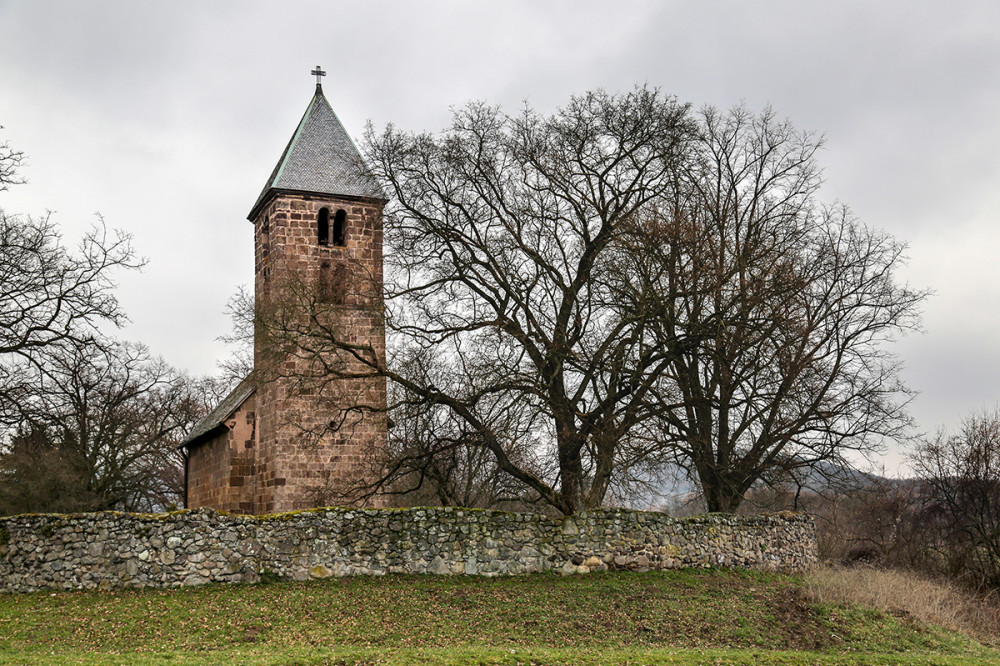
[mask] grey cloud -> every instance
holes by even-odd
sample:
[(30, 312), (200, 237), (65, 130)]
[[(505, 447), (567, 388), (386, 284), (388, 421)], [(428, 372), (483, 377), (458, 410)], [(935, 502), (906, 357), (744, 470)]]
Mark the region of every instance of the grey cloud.
[[(209, 373), (227, 325), (220, 311), (237, 284), (251, 282), (250, 229), (244, 218), (311, 97), (310, 68), (321, 63), (329, 73), (323, 88), (349, 131), (358, 139), (367, 119), (417, 130), (437, 130), (449, 121), (448, 106), (479, 97), (515, 110), (525, 98), (543, 112), (565, 102), (570, 94), (597, 87), (620, 91), (646, 81), (693, 103), (727, 107), (743, 100), (756, 109), (769, 103), (800, 127), (827, 135), (825, 196), (849, 203), (865, 221), (914, 242), (909, 280), (919, 287), (940, 287), (938, 298), (927, 303), (927, 335), (898, 345), (914, 387), (923, 391), (916, 415), (924, 431), (953, 420), (955, 411), (995, 403), (1000, 393), (992, 381), (1000, 367), (990, 312), (1000, 306), (1000, 269), (954, 236), (975, 233), (980, 245), (999, 244), (1000, 198), (994, 194), (1000, 174), (1000, 9), (995, 2), (940, 3), (927, 0), (803, 2), (621, 2), (612, 11), (607, 2), (300, 2), (92, 1), (0, 2), (0, 124), (8, 126), (0, 136), (31, 154), (30, 184), (0, 195), (0, 207), (37, 213), (53, 206), (70, 237), (88, 224), (95, 209), (135, 234), (140, 251), (151, 259), (147, 274), (124, 281), (120, 293), (135, 322), (126, 332), (184, 368)], [(968, 320), (951, 327), (957, 308)]]

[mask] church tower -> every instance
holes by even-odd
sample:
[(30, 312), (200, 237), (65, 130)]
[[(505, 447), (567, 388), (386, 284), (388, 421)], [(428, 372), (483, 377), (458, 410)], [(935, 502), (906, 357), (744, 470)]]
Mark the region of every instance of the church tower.
[(356, 363), (341, 346), (368, 347), (383, 360), (385, 351), (384, 313), (382, 306), (382, 211), (385, 200), (377, 185), (363, 175), (361, 156), (322, 92), (317, 66), (317, 83), (313, 98), (248, 217), (255, 229), (255, 298), (258, 309), (258, 324), (275, 330), (256, 332), (255, 347), (257, 434), (255, 507), (258, 513), (305, 508), (343, 500), (350, 489), (370, 473), (371, 463), (386, 446), (385, 379), (346, 376), (370, 374), (370, 369)]
[(380, 503), (357, 494), (377, 468), (387, 440), (386, 390), (384, 378), (372, 376), (371, 360), (385, 361), (385, 337), (382, 280), (382, 214), (386, 199), (375, 182), (364, 174), (361, 156), (324, 95), (318, 78), (324, 74), (317, 66), (315, 94), (248, 216), (255, 233), (255, 323), (254, 376), (243, 383), (191, 433), (184, 444), (188, 460), (187, 505), (261, 514), (357, 501), (372, 507)]

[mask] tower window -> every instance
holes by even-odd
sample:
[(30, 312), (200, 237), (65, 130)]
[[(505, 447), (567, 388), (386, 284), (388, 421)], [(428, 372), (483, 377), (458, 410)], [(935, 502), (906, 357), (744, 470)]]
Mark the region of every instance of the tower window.
[(346, 246), (346, 212), (342, 209), (338, 209), (335, 215), (333, 230), (333, 243), (337, 246)]
[(325, 207), (319, 210), (317, 221), (317, 234), (318, 244), (324, 246), (329, 245), (330, 232), (329, 225), (329, 210)]

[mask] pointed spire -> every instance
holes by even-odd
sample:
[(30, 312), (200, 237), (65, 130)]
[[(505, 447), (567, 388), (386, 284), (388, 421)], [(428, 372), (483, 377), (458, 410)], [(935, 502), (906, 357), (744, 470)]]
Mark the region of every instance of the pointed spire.
[(298, 126), (251, 211), (248, 219), (252, 221), (272, 191), (291, 191), (327, 195), (384, 199), (384, 195), (374, 180), (364, 175), (361, 155), (323, 94), (319, 79), (326, 74), (318, 67), (311, 73), (317, 77), (316, 91)]

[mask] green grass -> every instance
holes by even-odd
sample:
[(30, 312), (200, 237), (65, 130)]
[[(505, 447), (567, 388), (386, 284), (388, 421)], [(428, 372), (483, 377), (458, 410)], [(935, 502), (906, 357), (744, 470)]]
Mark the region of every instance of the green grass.
[(655, 573), (609, 573), (567, 578), (545, 575), (499, 578), (412, 576), (359, 577), (302, 583), (285, 582), (250, 586), (210, 586), (192, 589), (0, 595), (0, 663), (261, 663), (610, 664), (710, 663), (731, 664), (961, 664), (1000, 660), (1000, 654), (962, 635), (912, 619), (865, 608), (808, 602), (801, 578), (756, 572), (687, 570)]

